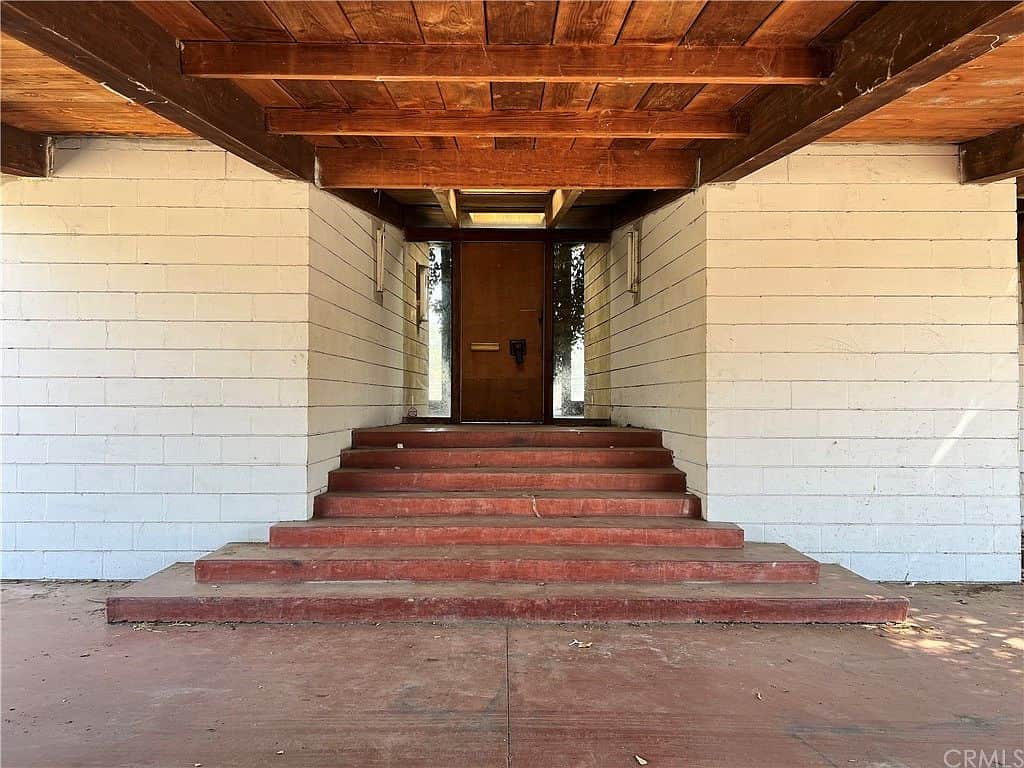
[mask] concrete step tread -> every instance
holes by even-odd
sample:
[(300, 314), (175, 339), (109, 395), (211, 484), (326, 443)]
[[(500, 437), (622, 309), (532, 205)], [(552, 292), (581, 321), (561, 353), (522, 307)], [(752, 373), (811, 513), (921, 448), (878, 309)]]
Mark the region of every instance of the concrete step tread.
[(378, 517), (318, 518), (302, 521), (289, 521), (273, 524), (272, 528), (287, 528), (298, 529), (328, 527), (334, 528), (351, 527), (395, 528), (414, 527), (473, 527), (488, 528), (495, 527), (528, 528), (611, 528), (740, 530), (736, 524), (725, 522), (715, 522), (683, 517), (622, 517), (608, 516), (586, 517), (562, 517), (490, 516), (433, 516), (382, 518)]
[(426, 489), (413, 491), (368, 491), (354, 490), (326, 491), (320, 496), (341, 499), (348, 498), (371, 499), (427, 499), (434, 498), (445, 499), (449, 498), (460, 499), (584, 499), (619, 500), (638, 499), (671, 500), (687, 498), (690, 494), (680, 491), (610, 490), (595, 489), (545, 490), (530, 491), (515, 489), (452, 491), (442, 491)]
[(353, 445), (357, 447), (372, 446), (393, 447), (400, 443), (407, 446), (441, 447), (472, 446), (514, 447), (543, 445), (573, 447), (609, 445), (661, 446), (661, 431), (622, 427), (600, 426), (558, 426), (497, 424), (493, 425), (475, 424), (471, 425), (450, 425), (425, 427), (421, 425), (394, 425), (387, 427), (353, 430)]
[(866, 623), (903, 621), (907, 615), (908, 599), (835, 565), (822, 565), (818, 583), (747, 583), (719, 582), (652, 584), (527, 583), (374, 581), (206, 584), (195, 582), (191, 563), (178, 563), (107, 598), (109, 621), (338, 622), (421, 621), (467, 619), (489, 620), (588, 621), (694, 621), (809, 623)]
[(636, 427), (582, 425), (578, 426), (568, 425), (518, 424), (501, 423), (481, 424), (455, 424), (434, 426), (413, 424), (399, 424), (374, 427), (358, 428), (352, 431), (356, 434), (411, 432), (419, 434), (501, 432), (578, 433), (613, 433), (628, 434), (643, 433), (661, 435), (661, 430)]
[(562, 446), (440, 446), (436, 447), (424, 446), (414, 446), (399, 448), (395, 446), (355, 446), (341, 450), (342, 455), (355, 453), (360, 454), (404, 452), (415, 453), (435, 453), (440, 452), (458, 454), (479, 452), (484, 453), (525, 452), (547, 454), (555, 454), (569, 451), (586, 452), (619, 453), (640, 452), (656, 454), (669, 452), (667, 448), (656, 446), (584, 446), (580, 447)]
[(331, 470), (329, 474), (363, 474), (394, 473), (440, 475), (467, 473), (481, 475), (497, 474), (504, 475), (541, 475), (550, 476), (566, 474), (576, 474), (600, 476), (625, 474), (630, 475), (682, 475), (682, 471), (672, 466), (660, 467), (531, 467), (527, 468), (515, 467), (466, 467), (424, 468), (408, 467), (404, 468), (384, 467), (342, 467)]
[(197, 562), (228, 561), (404, 561), (556, 561), (561, 563), (574, 561), (595, 562), (701, 562), (724, 563), (812, 563), (816, 561), (783, 544), (769, 543), (750, 543), (739, 549), (716, 549), (695, 547), (599, 546), (515, 545), (461, 545), (386, 547), (334, 547), (272, 548), (266, 543), (236, 543), (228, 543), (214, 552), (200, 558)]

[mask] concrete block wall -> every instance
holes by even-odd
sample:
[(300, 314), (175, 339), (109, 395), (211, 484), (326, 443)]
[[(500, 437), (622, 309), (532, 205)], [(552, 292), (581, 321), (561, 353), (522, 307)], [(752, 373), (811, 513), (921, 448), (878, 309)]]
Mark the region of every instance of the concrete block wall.
[[(1019, 286), (1016, 255), (1013, 184), (959, 185), (955, 147), (826, 144), (809, 147), (735, 184), (710, 186), (692, 198), (693, 211), (676, 239), (703, 243), (705, 334), (703, 383), (706, 394), (706, 509), (710, 519), (740, 522), (751, 540), (784, 541), (826, 562), (838, 562), (870, 578), (890, 580), (1020, 580)], [(642, 294), (639, 306), (674, 288), (678, 276), (669, 272)], [(678, 429), (669, 411), (648, 408), (644, 424)], [(624, 394), (615, 410), (616, 421), (640, 423), (636, 408)], [(660, 211), (643, 221), (646, 252), (649, 235), (672, 212)], [(632, 363), (621, 346), (613, 348), (613, 371)], [(676, 459), (687, 469), (694, 450)], [(693, 376), (677, 367), (672, 379)]]
[(385, 258), (384, 291), (376, 292), (374, 251), (377, 220), (322, 190), (310, 188), (310, 279), (309, 284), (310, 358), (308, 388), (309, 397), (308, 488), (310, 499), (326, 489), (328, 471), (339, 466), (339, 451), (350, 446), (352, 428), (398, 423), (415, 397), (413, 372), (420, 370), (425, 353), (425, 338), (415, 324), (415, 287), (408, 282), (416, 267), (407, 265), (402, 232), (389, 224), (385, 228)]
[[(53, 179), (3, 179), (3, 272), (2, 487), (2, 572), (5, 577), (132, 578), (145, 576), (173, 561), (192, 559), (231, 540), (265, 540), (269, 522), (307, 517), (310, 498), (355, 424), (396, 422), (401, 412), (401, 311), (379, 307), (367, 280), (370, 228), (363, 214), (302, 182), (280, 180), (202, 141), (96, 140), (60, 141)], [(392, 236), (388, 251), (400, 254), (401, 246)]]
[(615, 423), (662, 429), (664, 444), (674, 452), (677, 466), (686, 472), (689, 489), (702, 497), (707, 491), (705, 357), (706, 335), (706, 251), (705, 192), (700, 190), (644, 218), (640, 230), (640, 293), (629, 293), (626, 274), (626, 236), (624, 228), (613, 233), (608, 265), (607, 312), (609, 391), (612, 416)]
[(584, 253), (584, 418), (609, 418), (611, 412), (610, 363), (610, 260), (611, 248), (609, 243), (591, 243), (586, 245)]

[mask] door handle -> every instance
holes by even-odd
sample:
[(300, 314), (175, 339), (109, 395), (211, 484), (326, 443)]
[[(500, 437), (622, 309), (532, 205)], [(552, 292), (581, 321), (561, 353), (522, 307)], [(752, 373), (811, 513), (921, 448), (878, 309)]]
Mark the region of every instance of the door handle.
[(510, 339), (509, 344), (509, 352), (515, 359), (517, 365), (522, 365), (524, 361), (526, 353), (526, 348), (527, 344), (525, 339)]

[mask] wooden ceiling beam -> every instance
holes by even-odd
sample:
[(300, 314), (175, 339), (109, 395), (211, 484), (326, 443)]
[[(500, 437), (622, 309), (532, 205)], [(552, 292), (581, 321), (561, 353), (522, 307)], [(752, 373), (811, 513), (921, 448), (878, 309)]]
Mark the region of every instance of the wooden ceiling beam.
[[(695, 147), (700, 157), (700, 183), (736, 181), (841, 128), (962, 65), (1024, 34), (1024, 2), (916, 2), (887, 4), (841, 42), (833, 75), (822, 87), (772, 90), (755, 99), (748, 112), (751, 131), (746, 138), (728, 142), (697, 142)], [(616, 220), (618, 226), (681, 197), (679, 193), (657, 191), (633, 198)]]
[(554, 189), (548, 200), (545, 211), (545, 223), (547, 228), (554, 228), (559, 225), (583, 191), (582, 189)]
[(28, 132), (3, 122), (0, 126), (0, 169), (3, 173), (27, 177), (48, 177), (52, 167), (52, 137), (43, 134)]
[[(0, 4), (4, 33), (20, 41), (245, 160), (280, 177), (314, 181), (316, 153), (309, 143), (297, 137), (271, 135), (265, 131), (263, 108), (232, 82), (200, 81), (180, 74), (180, 52), (175, 38), (132, 3), (99, 1), (57, 2), (12, 2)], [(335, 190), (337, 196), (397, 226), (402, 226), (401, 208), (391, 200), (374, 202), (375, 196), (365, 190)]]
[(960, 145), (960, 157), (961, 175), (963, 183), (987, 183), (1024, 175), (1024, 125), (1019, 125), (964, 143)]
[(405, 110), (357, 110), (272, 108), (267, 110), (267, 127), (271, 133), (291, 135), (502, 137), (627, 138), (721, 139), (738, 138), (747, 134), (731, 114), (613, 110), (575, 111)]
[(311, 145), (297, 138), (267, 135), (261, 108), (236, 85), (226, 82), (202, 82), (180, 75), (179, 51), (174, 37), (131, 3), (121, 2), (4, 2), (2, 8), (4, 32), (113, 90), (264, 169), (284, 178), (313, 179), (314, 155)]
[(750, 124), (757, 127), (746, 138), (726, 144), (701, 146), (701, 182), (735, 181), (835, 131), (1024, 33), (1024, 2), (917, 2), (888, 4), (842, 41), (834, 74), (826, 85), (812, 89), (789, 89), (766, 94), (750, 110)]
[(528, 45), (382, 44), (221, 42), (184, 42), (182, 50), (182, 72), (198, 78), (228, 78), (372, 81), (432, 81), (452, 83), (517, 82), (703, 83), (804, 85), (823, 82), (830, 72), (830, 56), (823, 51), (804, 48), (752, 48), (736, 46), (593, 45)]
[(692, 187), (695, 181), (696, 162), (693, 153), (681, 150), (643, 151), (621, 150), (576, 150), (566, 153), (549, 153), (530, 150), (410, 150), (318, 148), (319, 183), (323, 188), (348, 187), (383, 189), (511, 189), (527, 191), (563, 188), (662, 189), (684, 189)]
[(455, 189), (433, 189), (432, 191), (436, 199), (442, 210), (444, 216), (449, 225), (453, 227), (459, 226), (459, 215), (457, 193)]

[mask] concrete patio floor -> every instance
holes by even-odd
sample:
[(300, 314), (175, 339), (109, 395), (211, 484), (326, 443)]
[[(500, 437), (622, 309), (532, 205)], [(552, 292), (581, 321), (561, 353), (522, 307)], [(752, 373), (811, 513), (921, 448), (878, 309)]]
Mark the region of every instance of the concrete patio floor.
[(1006, 766), (1024, 765), (1024, 751), (1022, 596), (1021, 586), (920, 585), (909, 588), (911, 621), (893, 626), (444, 624), (326, 625), (106, 625), (103, 600), (125, 584), (97, 582), (8, 582), (2, 586), (2, 765), (6, 768), (70, 766), (361, 766), (525, 766), (638, 766), (699, 766), (969, 766), (970, 754), (999, 752)]

